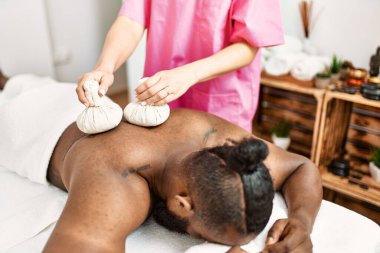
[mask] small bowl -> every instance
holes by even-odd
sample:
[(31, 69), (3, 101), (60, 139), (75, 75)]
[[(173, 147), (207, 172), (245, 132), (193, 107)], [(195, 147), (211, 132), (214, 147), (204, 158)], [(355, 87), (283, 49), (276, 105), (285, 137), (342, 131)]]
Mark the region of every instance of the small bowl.
[(329, 167), (329, 171), (338, 176), (344, 177), (348, 177), (350, 168), (349, 163), (347, 160), (341, 159), (334, 159), (331, 163)]
[(364, 69), (354, 69), (350, 70), (349, 76), (352, 78), (359, 79), (365, 79), (367, 77), (368, 73), (368, 71)]
[(375, 84), (380, 85), (380, 77), (371, 77), (368, 79), (368, 83), (373, 84)]
[(358, 87), (364, 84), (365, 83), (364, 79), (359, 79), (351, 78), (347, 80), (347, 83), (348, 85)]

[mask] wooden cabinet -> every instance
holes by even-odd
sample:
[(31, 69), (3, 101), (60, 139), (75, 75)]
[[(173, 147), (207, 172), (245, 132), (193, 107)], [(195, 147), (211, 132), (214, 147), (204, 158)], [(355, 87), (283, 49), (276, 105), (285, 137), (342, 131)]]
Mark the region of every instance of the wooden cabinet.
[(271, 132), (275, 124), (281, 121), (287, 121), (291, 122), (293, 126), (290, 135), (292, 141), (289, 150), (293, 152), (309, 157), (313, 162), (315, 159), (322, 108), (325, 91), (320, 89), (313, 88), (311, 82), (303, 82), (297, 81), (289, 76), (283, 77), (271, 77), (263, 74), (261, 81), (261, 91), (258, 109), (253, 125), (253, 134), (271, 142)]
[[(320, 168), (324, 187), (326, 188), (372, 204), (380, 208), (380, 184), (376, 182), (370, 177), (368, 166), (372, 147), (380, 147), (380, 102), (366, 99), (359, 94), (353, 95), (332, 91), (328, 91), (325, 95), (317, 148), (315, 164)], [(328, 167), (332, 160), (339, 157), (343, 157), (350, 161), (350, 176), (347, 178), (342, 178), (334, 175), (328, 171)]]
[[(253, 124), (253, 133), (262, 138), (271, 141), (271, 130), (276, 122), (283, 120), (291, 121), (293, 125), (291, 132), (292, 143), (289, 150), (307, 156), (319, 167), (325, 191), (334, 196), (333, 198), (326, 196), (330, 200), (334, 201), (337, 194), (350, 198), (347, 207), (364, 214), (380, 223), (380, 184), (374, 181), (370, 176), (368, 166), (371, 147), (380, 147), (380, 101), (369, 100), (358, 94), (354, 95), (332, 91), (316, 89), (312, 87), (311, 83), (297, 81), (288, 76), (278, 77), (271, 77), (263, 74), (261, 82), (261, 94), (257, 113)], [(329, 172), (328, 168), (332, 160), (341, 156), (350, 161), (350, 176), (346, 178), (336, 176)]]

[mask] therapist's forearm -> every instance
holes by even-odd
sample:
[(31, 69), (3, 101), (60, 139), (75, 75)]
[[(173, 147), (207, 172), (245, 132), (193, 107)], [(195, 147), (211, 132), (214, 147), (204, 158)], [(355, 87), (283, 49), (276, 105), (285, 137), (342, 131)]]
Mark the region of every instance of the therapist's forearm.
[(288, 208), (288, 214), (289, 218), (297, 218), (305, 224), (307, 229), (311, 233), (322, 199), (322, 187), (320, 175), (318, 170), (312, 162), (306, 161), (287, 179), (282, 189)]
[(128, 18), (123, 16), (119, 16), (114, 23), (109, 31), (107, 35), (101, 55), (97, 64), (94, 70), (100, 70), (112, 73), (116, 71), (126, 60), (130, 56), (137, 46), (143, 35), (144, 29), (141, 25), (134, 21)]
[(222, 75), (239, 69), (248, 65), (255, 59), (258, 49), (250, 46), (246, 43), (240, 42), (231, 45), (225, 48), (211, 56), (191, 63), (184, 66), (183, 67), (187, 68), (191, 71), (196, 75), (199, 82), (206, 81), (217, 77)]

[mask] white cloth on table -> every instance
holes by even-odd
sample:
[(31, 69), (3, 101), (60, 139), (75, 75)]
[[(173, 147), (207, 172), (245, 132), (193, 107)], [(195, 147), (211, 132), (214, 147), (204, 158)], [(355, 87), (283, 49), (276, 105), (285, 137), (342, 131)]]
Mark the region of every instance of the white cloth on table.
[[(57, 221), (63, 209), (67, 198), (67, 194), (55, 187), (34, 183), (10, 171), (0, 168), (0, 252), (6, 252), (13, 247), (34, 237), (53, 224)], [(31, 251), (23, 251), (26, 252), (33, 252)]]
[[(0, 169), (0, 253), (37, 253), (41, 252), (53, 229), (54, 225), (63, 209), (67, 196), (64, 192), (54, 187), (34, 183), (9, 171)], [(320, 211), (316, 220), (312, 237), (314, 248), (313, 253), (378, 253), (380, 248), (380, 229), (378, 225), (366, 218), (349, 210), (323, 200)], [(128, 237), (126, 244), (126, 252), (141, 253), (195, 253), (199, 252), (216, 253), (224, 253), (228, 247), (198, 240), (185, 235), (171, 232), (160, 226), (150, 218), (144, 225)], [(257, 253), (263, 246), (269, 226), (277, 219), (286, 217), (286, 206), (281, 195), (277, 193), (274, 202), (274, 209), (269, 223), (263, 232), (254, 241), (242, 247), (250, 253)]]
[[(347, 209), (327, 201), (323, 201), (319, 213), (317, 217), (311, 237), (313, 244), (313, 253), (376, 253), (380, 253), (380, 226), (367, 218)], [(229, 247), (210, 243), (205, 243), (201, 245), (194, 246), (185, 253), (223, 253), (227, 251)], [(241, 247), (249, 253), (258, 253), (263, 249), (265, 239), (270, 226), (267, 226), (258, 238), (246, 245)], [(275, 201), (274, 209), (269, 224), (273, 223), (275, 219), (284, 217), (286, 206), (282, 198), (277, 195)]]
[(42, 78), (31, 75), (20, 75), (14, 77), (9, 80), (2, 94), (0, 109), (0, 166), (16, 172), (20, 175), (26, 177), (35, 182), (47, 185), (46, 174), (49, 162), (55, 146), (64, 130), (75, 120), (78, 114), (82, 111), (84, 106), (78, 102), (75, 91), (75, 84), (59, 83), (49, 78)]
[(273, 55), (272, 57), (268, 58), (265, 64), (264, 68), (266, 72), (267, 73), (274, 76), (286, 75), (287, 74), (291, 71), (295, 63), (305, 56), (302, 54), (287, 53), (283, 53), (281, 54)]
[(285, 38), (285, 44), (280, 46), (273, 47), (262, 50), (263, 54), (262, 60), (264, 63), (262, 69), (270, 75), (277, 76), (285, 75), (290, 73), (293, 77), (299, 80), (306, 81), (312, 80), (317, 73), (322, 71), (331, 64), (331, 58), (317, 55), (318, 51), (307, 38), (302, 42), (297, 38), (287, 35)]
[(301, 59), (296, 62), (293, 66), (291, 70), (291, 75), (296, 79), (305, 81), (312, 80), (317, 73), (321, 72), (325, 69), (329, 67), (330, 60), (328, 57), (314, 56), (309, 56)]

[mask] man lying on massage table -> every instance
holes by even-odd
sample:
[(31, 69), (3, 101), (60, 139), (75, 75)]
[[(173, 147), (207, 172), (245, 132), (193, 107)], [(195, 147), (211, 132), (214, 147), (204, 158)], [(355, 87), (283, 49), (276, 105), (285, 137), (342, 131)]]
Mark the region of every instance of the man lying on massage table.
[[(249, 242), (263, 230), (271, 215), (274, 190), (281, 190), (288, 205), (288, 219), (278, 220), (269, 231), (267, 252), (286, 252), (301, 253), (312, 252), (311, 231), (321, 202), (322, 188), (319, 174), (316, 167), (306, 158), (285, 151), (269, 143), (260, 140), (238, 127), (210, 114), (188, 110), (173, 110), (167, 122), (155, 128), (143, 128), (123, 122), (115, 129), (105, 133), (90, 136), (80, 132), (75, 123), (67, 124), (59, 134), (51, 152), (42, 179), (68, 192), (68, 201), (43, 252), (99, 252), (125, 252), (125, 238), (142, 224), (152, 212), (158, 223), (172, 230), (183, 232), (215, 242), (234, 246), (230, 252), (241, 252), (238, 246)], [(9, 92), (13, 96), (6, 105), (0, 106), (0, 123), (7, 133), (0, 145), (0, 153), (15, 148), (5, 141), (21, 133), (13, 133), (15, 127), (36, 132), (36, 137), (23, 135), (32, 140), (43, 142), (45, 129), (53, 130), (58, 120), (74, 112), (70, 108), (76, 99), (75, 86), (34, 78), (27, 84), (23, 83), (23, 76), (9, 79), (9, 87), (18, 85), (22, 87)], [(33, 118), (41, 126), (40, 130), (22, 123), (25, 117)], [(31, 154), (14, 154), (10, 150), (6, 156), (16, 156), (23, 159)], [(2, 75), (0, 79), (0, 88), (4, 87), (6, 80)], [(5, 157), (0, 159), (0, 164), (7, 164)], [(76, 108), (77, 114), (69, 116), (74, 118), (81, 112)], [(34, 98), (38, 103), (26, 102)], [(7, 94), (7, 85), (3, 95)], [(21, 107), (18, 103), (27, 103)], [(45, 113), (41, 108), (47, 108)]]

